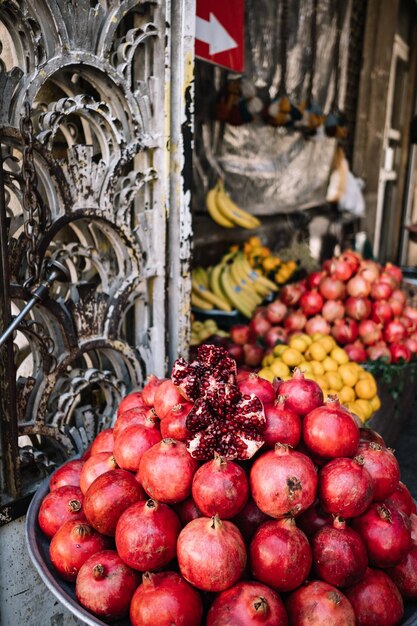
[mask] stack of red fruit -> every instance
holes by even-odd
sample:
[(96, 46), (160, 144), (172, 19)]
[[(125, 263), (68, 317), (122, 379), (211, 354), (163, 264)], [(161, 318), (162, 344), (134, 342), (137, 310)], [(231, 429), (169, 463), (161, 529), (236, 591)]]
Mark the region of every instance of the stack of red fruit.
[(397, 459), (377, 433), (359, 427), (354, 417), (334, 399), (324, 403), (321, 388), (313, 381), (299, 377), (273, 385), (253, 374), (238, 382), (235, 363), (221, 347), (201, 346), (194, 363), (180, 359), (174, 364), (171, 379), (162, 380), (152, 376), (142, 391), (130, 394), (120, 402), (114, 427), (99, 434), (84, 459), (71, 461), (55, 472), (38, 514), (39, 527), (50, 539), (50, 559), (59, 576), (74, 583), (79, 603), (99, 618), (113, 622), (129, 614), (132, 626), (208, 625), (324, 626), (331, 623), (346, 626), (395, 626), (403, 620), (404, 600), (417, 598), (417, 518), (415, 504), (401, 480)]

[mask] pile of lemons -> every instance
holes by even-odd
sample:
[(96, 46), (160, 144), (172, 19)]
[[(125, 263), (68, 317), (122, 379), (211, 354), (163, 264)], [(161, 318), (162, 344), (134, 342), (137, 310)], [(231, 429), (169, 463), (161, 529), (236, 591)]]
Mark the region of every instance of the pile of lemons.
[(330, 395), (337, 395), (340, 402), (359, 417), (365, 423), (381, 405), (377, 392), (377, 385), (373, 375), (355, 362), (351, 361), (344, 349), (337, 345), (333, 337), (319, 333), (310, 336), (303, 333), (296, 333), (291, 336), (287, 344), (278, 344), (273, 348), (273, 352), (265, 356), (262, 362), (262, 369), (258, 372), (259, 376), (271, 381), (276, 377), (285, 380), (289, 379), (294, 368), (300, 369), (304, 374), (306, 378), (316, 381), (323, 391), (325, 399)]

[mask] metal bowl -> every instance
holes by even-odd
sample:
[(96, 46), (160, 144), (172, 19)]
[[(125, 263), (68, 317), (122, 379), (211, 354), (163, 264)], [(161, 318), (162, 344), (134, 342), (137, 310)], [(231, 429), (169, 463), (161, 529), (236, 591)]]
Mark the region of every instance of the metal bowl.
[[(49, 483), (50, 477), (47, 477), (40, 485), (35, 494), (29, 507), (26, 518), (25, 534), (28, 551), (31, 559), (39, 575), (47, 587), (62, 605), (77, 618), (84, 623), (90, 626), (109, 626), (105, 622), (94, 616), (80, 605), (76, 599), (75, 590), (75, 584), (60, 579), (49, 558), (49, 546), (50, 542), (41, 530), (38, 523), (38, 512), (43, 499), (49, 491)], [(112, 622), (112, 626), (130, 626), (130, 621), (126, 619), (118, 622)]]

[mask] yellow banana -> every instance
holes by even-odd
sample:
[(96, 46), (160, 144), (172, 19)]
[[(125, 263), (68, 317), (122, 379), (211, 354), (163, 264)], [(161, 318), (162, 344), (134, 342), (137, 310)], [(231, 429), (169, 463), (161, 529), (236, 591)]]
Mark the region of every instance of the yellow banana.
[(195, 277), (196, 280), (207, 288), (209, 288), (209, 283), (207, 271), (201, 266), (197, 266), (199, 267), (194, 268), (192, 272), (192, 276)]
[(242, 255), (242, 259), (241, 262), (243, 267), (247, 273), (255, 282), (255, 284), (268, 291), (268, 293), (277, 291), (278, 289), (277, 285), (273, 282), (258, 272), (256, 269), (252, 268), (250, 264), (245, 255)]
[(234, 284), (230, 277), (229, 267), (225, 265), (220, 275), (220, 282), (225, 293), (236, 309), (249, 319), (252, 315), (253, 309), (247, 302), (244, 297), (243, 290), (239, 286)]
[(209, 214), (212, 219), (219, 225), (225, 228), (233, 228), (235, 225), (235, 223), (223, 214), (219, 209), (217, 195), (218, 197), (218, 186), (215, 187), (209, 190), (206, 196), (206, 206)]
[(214, 308), (230, 312), (232, 309), (229, 303), (222, 297), (220, 297), (215, 294), (198, 280), (193, 273), (192, 284), (192, 289), (200, 299), (206, 300), (207, 302), (211, 304), (211, 308), (215, 307)]
[(222, 182), (220, 182), (218, 191), (216, 197), (216, 204), (220, 212), (225, 218), (246, 229), (254, 229), (260, 227), (260, 222), (257, 218), (246, 211), (239, 208), (225, 191)]
[(262, 300), (253, 288), (246, 279), (246, 277), (240, 272), (240, 268), (237, 257), (236, 257), (230, 265), (230, 273), (232, 278), (234, 282), (242, 288), (247, 300), (253, 304), (254, 308), (260, 304)]
[(191, 293), (191, 303), (194, 307), (205, 310), (212, 310), (212, 305), (202, 298), (200, 298), (193, 290)]
[(271, 290), (260, 282), (260, 275), (257, 271), (252, 268), (249, 262), (246, 257), (242, 254), (238, 261), (240, 266), (240, 270), (245, 276), (248, 283), (252, 285), (253, 290), (263, 299), (271, 293)]

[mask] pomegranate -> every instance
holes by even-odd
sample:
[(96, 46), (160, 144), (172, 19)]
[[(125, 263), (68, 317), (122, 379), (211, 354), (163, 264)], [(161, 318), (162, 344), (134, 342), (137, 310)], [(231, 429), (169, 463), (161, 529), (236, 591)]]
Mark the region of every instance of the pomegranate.
[(123, 512), (118, 521), (115, 534), (115, 539), (117, 551), (121, 559), (128, 565), (143, 572), (160, 568), (168, 564), (176, 556), (176, 542), (181, 529), (180, 521), (177, 515), (168, 505), (150, 499), (145, 502), (141, 501), (132, 505)]
[(369, 442), (373, 442), (383, 447), (386, 447), (385, 442), (383, 438), (379, 433), (372, 429), (368, 427), (362, 427), (359, 429), (360, 433), (360, 443)]
[(411, 320), (416, 324), (417, 324), (417, 308), (406, 305), (403, 312), (404, 316), (405, 316)]
[[(404, 346), (413, 354), (417, 354), (417, 338), (408, 337), (404, 342)], [(407, 360), (409, 360), (412, 358), (410, 357), (411, 358)]]
[(113, 430), (114, 440), (117, 440), (119, 434), (128, 427), (136, 425), (142, 425), (151, 428), (158, 428), (159, 421), (153, 409), (147, 409), (136, 407), (126, 411), (117, 419)]
[(345, 302), (345, 310), (347, 315), (356, 321), (360, 321), (368, 318), (371, 313), (372, 305), (371, 307), (371, 302), (368, 298), (362, 297), (349, 297)]
[(177, 547), (177, 557), (180, 570), (185, 579), (198, 588), (207, 591), (217, 592), (227, 589), (237, 582), (242, 576), (246, 566), (247, 557), (245, 545), (241, 534), (238, 529), (233, 523), (226, 520), (221, 521), (217, 515), (211, 518), (203, 517), (193, 520), (183, 528), (178, 538)]
[(326, 512), (346, 518), (353, 517), (361, 514), (367, 509), (371, 502), (373, 497), (373, 481), (369, 473), (364, 466), (364, 461), (359, 455), (353, 459), (345, 458), (341, 458), (335, 459), (326, 464), (320, 471), (319, 490), (319, 499)]
[(67, 520), (85, 520), (85, 516), (82, 509), (83, 497), (82, 491), (79, 487), (68, 485), (57, 488), (47, 494), (44, 498), (39, 509), (38, 518), (38, 522), (41, 529), (48, 538), (52, 537)]
[(239, 529), (245, 541), (250, 542), (257, 529), (265, 522), (271, 520), (271, 518), (262, 512), (253, 500), (250, 498), (238, 515), (237, 515), (231, 520)]
[(129, 410), (133, 408), (146, 408), (144, 402), (142, 398), (142, 393), (138, 391), (135, 391), (130, 393), (122, 399), (118, 406), (117, 413), (117, 419), (125, 411)]
[(75, 593), (80, 604), (93, 614), (106, 620), (112, 621), (124, 618), (128, 613), (132, 597), (139, 583), (139, 575), (122, 561), (115, 550), (103, 550), (89, 557), (80, 568), (76, 581)]
[(392, 291), (394, 291), (399, 285), (396, 279), (391, 273), (384, 271), (383, 271), (379, 277), (379, 281), (385, 283), (389, 285)]
[(266, 584), (280, 592), (290, 591), (298, 587), (308, 576), (312, 563), (312, 554), (309, 542), (305, 534), (297, 527), (293, 518), (289, 518), (276, 521), (270, 521), (263, 524), (256, 532), (250, 545), (250, 561), (252, 574), (255, 579)]
[(150, 497), (159, 501), (169, 504), (182, 501), (191, 494), (191, 487), (194, 475), (199, 466), (198, 462), (190, 456), (184, 443), (173, 439), (163, 439), (145, 452), (140, 461), (138, 474), (139, 482)]
[(391, 298), (396, 301), (397, 301), (403, 305), (403, 308), (406, 304), (406, 302), (407, 298), (405, 292), (398, 288), (393, 291)]
[(264, 350), (262, 346), (256, 343), (246, 344), (243, 346), (244, 358), (244, 364), (252, 368), (255, 368), (261, 365), (262, 360), (264, 355)]
[(55, 471), (52, 475), (49, 482), (49, 488), (51, 491), (63, 486), (70, 485), (79, 487), (80, 483), (80, 476), (84, 461), (82, 460), (76, 459), (67, 462)]
[(310, 540), (318, 530), (328, 525), (331, 525), (333, 521), (333, 517), (324, 510), (318, 498), (317, 498), (311, 506), (297, 518), (297, 525), (306, 535)]
[(393, 363), (398, 363), (402, 361), (409, 362), (412, 358), (412, 353), (408, 346), (404, 344), (396, 343), (392, 343), (389, 348), (391, 353)]
[(288, 626), (287, 614), (283, 603), (279, 596), (269, 587), (254, 581), (244, 581), (219, 594), (214, 601), (208, 613), (206, 626), (224, 626), (229, 623), (238, 626), (248, 626), (258, 624), (266, 626)]
[(331, 323), (338, 319), (343, 319), (345, 313), (345, 309), (343, 304), (341, 300), (328, 300), (324, 303), (322, 311), (322, 315), (327, 321)]
[(90, 455), (94, 455), (106, 451), (113, 451), (114, 441), (113, 428), (109, 428), (104, 430), (97, 434), (97, 435), (92, 443), (90, 451)]
[(311, 544), (315, 569), (321, 579), (337, 587), (344, 587), (352, 585), (362, 579), (368, 566), (368, 559), (365, 545), (358, 533), (347, 526), (344, 518), (334, 517), (333, 526), (328, 525), (320, 529), (311, 540)]
[(273, 403), (275, 399), (275, 391), (273, 385), (268, 380), (260, 378), (256, 373), (251, 373), (247, 378), (240, 381), (238, 386), (241, 393), (244, 394), (255, 394), (261, 401), (264, 405)]
[(381, 271), (381, 269), (378, 263), (369, 259), (361, 261), (359, 268), (359, 272), (362, 277), (371, 285), (378, 281)]
[(344, 346), (344, 349), (348, 355), (350, 360), (360, 363), (367, 360), (367, 353), (361, 341), (357, 340), (354, 343), (348, 344)]
[(136, 472), (139, 468), (140, 460), (146, 451), (161, 440), (161, 436), (160, 432), (156, 427), (150, 428), (143, 425), (133, 425), (128, 427), (118, 434), (116, 438), (113, 453), (115, 460), (120, 468)]
[(370, 294), (374, 300), (386, 300), (390, 297), (392, 293), (392, 289), (390, 285), (386, 282), (378, 280), (380, 281), (373, 283)]
[(324, 626), (328, 625), (349, 626), (356, 626), (355, 614), (351, 604), (345, 595), (333, 586), (323, 581), (311, 581), (303, 585), (289, 596), (286, 605), (289, 619), (289, 623), (295, 626)]
[(214, 460), (207, 462), (197, 470), (192, 481), (192, 496), (197, 506), (206, 517), (217, 515), (222, 519), (229, 519), (235, 516), (244, 508), (249, 496), (249, 486), (247, 477), (243, 468), (235, 463), (215, 453)]
[(392, 311), (392, 313), (394, 317), (398, 317), (402, 315), (403, 314), (404, 304), (399, 300), (393, 297), (391, 297), (388, 301)]
[(384, 502), (388, 507), (392, 506), (397, 509), (401, 511), (408, 517), (415, 511), (415, 505), (412, 497), (407, 487), (403, 482), (399, 481), (399, 483), (396, 489)]
[(283, 287), (280, 292), (280, 298), (283, 303), (289, 307), (295, 306), (299, 301), (302, 295), (306, 289), (301, 283), (291, 283)]
[(303, 314), (301, 310), (294, 310), (296, 311), (291, 311), (287, 317), (284, 321), (284, 326), (287, 331), (292, 332), (302, 331), (307, 321), (307, 317)]
[(417, 599), (417, 545), (412, 545), (404, 558), (393, 567), (388, 569), (387, 573), (396, 585), (398, 588), (403, 598), (413, 600)]
[(146, 407), (153, 407), (154, 403), (155, 395), (157, 389), (162, 382), (164, 382), (164, 379), (160, 379), (153, 374), (148, 377), (148, 378), (146, 383), (142, 391), (142, 400)]
[(387, 262), (384, 268), (384, 271), (390, 275), (394, 277), (398, 285), (400, 285), (402, 281), (403, 277), (403, 275), (401, 269), (397, 266), (389, 262)]
[(283, 327), (279, 326), (273, 326), (266, 334), (263, 339), (268, 348), (272, 348), (279, 343), (286, 343), (288, 338), (288, 333)]
[(273, 324), (279, 324), (283, 321), (286, 316), (287, 312), (287, 307), (281, 300), (277, 299), (267, 305), (266, 310), (266, 315), (269, 321)]
[(375, 502), (361, 515), (352, 520), (352, 526), (361, 536), (365, 544), (368, 554), (370, 564), (380, 568), (389, 567), (394, 565), (404, 558), (411, 545), (411, 538), (408, 519), (404, 514), (393, 507), (389, 507), (385, 504)]
[(331, 332), (333, 336), (339, 344), (343, 345), (353, 343), (358, 337), (358, 327), (357, 323), (353, 320), (349, 318), (343, 318), (345, 319), (335, 321)]
[(87, 492), (88, 488), (97, 477), (106, 472), (119, 468), (113, 456), (113, 453), (104, 451), (93, 455), (85, 462), (80, 477), (80, 487), (83, 494)]
[(280, 395), (286, 396), (286, 406), (302, 417), (314, 409), (323, 404), (323, 392), (316, 382), (305, 378), (303, 373), (297, 369), (293, 373), (292, 379), (283, 382), (280, 386), (279, 391)]
[(305, 293), (301, 296), (299, 304), (304, 314), (308, 317), (318, 314), (322, 309), (324, 302), (323, 298), (315, 288), (314, 290), (303, 292)]
[(357, 449), (360, 435), (359, 429), (351, 415), (345, 408), (341, 406), (337, 398), (330, 396), (325, 404), (309, 412), (303, 420), (302, 429), (303, 441), (310, 452), (324, 459), (331, 459), (339, 457), (350, 457), (354, 455)]
[(143, 574), (142, 583), (134, 593), (130, 608), (130, 621), (133, 626), (171, 626), (175, 624), (183, 626), (198, 626), (201, 622), (203, 607), (200, 595), (180, 574), (170, 571), (155, 573), (147, 572)]
[(311, 273), (307, 276), (306, 283), (307, 288), (310, 289), (317, 288), (319, 285), (322, 279), (326, 276), (326, 272), (322, 271), (317, 271)]
[(168, 413), (164, 419), (160, 422), (160, 430), (162, 438), (172, 438), (181, 441), (186, 441), (191, 436), (191, 432), (187, 429), (186, 424), (187, 417), (193, 406), (193, 403), (185, 402), (187, 403), (175, 405)]
[(115, 532), (117, 522), (123, 511), (139, 500), (144, 499), (144, 491), (133, 475), (126, 470), (116, 469), (105, 473), (98, 477), (90, 486), (85, 495), (83, 506), (86, 517), (90, 524), (102, 534), (113, 536)]
[(407, 333), (406, 329), (403, 323), (396, 319), (392, 319), (394, 320), (389, 321), (384, 328), (383, 335), (384, 333), (384, 340), (388, 343), (397, 343), (402, 341), (406, 337)]
[(345, 296), (346, 292), (346, 288), (344, 283), (340, 280), (332, 278), (333, 277), (325, 276), (321, 281), (319, 285), (319, 291), (325, 300), (343, 300)]
[(202, 512), (199, 509), (191, 496), (190, 497), (172, 506), (179, 517), (183, 527), (187, 524), (192, 520), (203, 516)]
[(371, 476), (373, 485), (373, 500), (381, 502), (390, 496), (397, 489), (400, 478), (400, 470), (398, 462), (393, 453), (392, 450), (384, 448), (376, 443), (371, 442), (369, 443), (362, 443), (359, 445), (358, 452), (364, 460), (364, 466)]
[(264, 336), (271, 328), (271, 323), (268, 318), (266, 308), (262, 307), (257, 310), (252, 318), (249, 323), (249, 327), (255, 338), (259, 338)]
[(417, 515), (414, 511), (409, 517), (410, 525), (411, 541), (413, 545), (417, 545)]
[(265, 441), (265, 448), (274, 449), (276, 443), (287, 444), (294, 448), (299, 444), (301, 436), (301, 420), (298, 414), (286, 406), (286, 397), (280, 394), (273, 405), (269, 405), (265, 407), (266, 426), (263, 433)]
[(354, 268), (348, 258), (341, 256), (341, 257), (334, 259), (331, 265), (330, 272), (333, 277), (344, 282), (348, 281), (352, 276), (354, 272)]
[(382, 332), (380, 326), (370, 319), (366, 319), (361, 321), (358, 328), (359, 337), (366, 346), (373, 345), (382, 339)]
[(69, 520), (61, 526), (52, 538), (50, 545), (49, 552), (50, 558), (53, 565), (58, 572), (61, 578), (73, 582), (75, 581), (80, 568), (89, 557), (102, 550), (110, 548), (110, 540), (99, 533), (88, 523), (76, 520)]
[(244, 351), (243, 346), (229, 342), (225, 345), (229, 355), (236, 361), (237, 365), (243, 365), (244, 363), (244, 358), (245, 354)]
[(393, 312), (389, 302), (383, 300), (379, 300), (372, 303), (372, 307), (371, 318), (374, 322), (378, 323), (385, 324), (390, 320), (391, 320), (393, 316)]
[(323, 316), (317, 315), (308, 320), (305, 325), (305, 332), (310, 335), (312, 335), (315, 333), (321, 333), (327, 336), (330, 332), (330, 326), (327, 320)]
[(386, 573), (382, 571), (368, 568), (363, 579), (345, 591), (347, 597), (351, 603), (354, 609), (358, 626), (399, 626), (402, 620), (404, 613), (404, 608), (402, 599), (399, 590)]
[(276, 444), (274, 451), (268, 451), (256, 459), (250, 471), (250, 480), (252, 496), (260, 510), (274, 518), (298, 515), (308, 508), (315, 500), (318, 480), (314, 465), (310, 458), (300, 452), (292, 450), (286, 445)]
[(178, 388), (172, 381), (168, 379), (161, 383), (156, 389), (154, 399), (154, 408), (157, 415), (161, 420), (164, 418), (173, 407), (184, 402), (185, 401)]
[(237, 324), (230, 327), (229, 331), (230, 337), (233, 343), (242, 346), (245, 344), (250, 343), (255, 339), (254, 335), (249, 325), (245, 324)]
[(346, 288), (349, 296), (358, 297), (362, 297), (366, 298), (370, 293), (371, 287), (371, 283), (366, 280), (362, 274), (358, 273), (350, 279), (347, 284)]
[(369, 346), (366, 351), (369, 360), (374, 361), (379, 359), (387, 363), (391, 363), (391, 353), (389, 349), (384, 342), (380, 342), (372, 346)]

